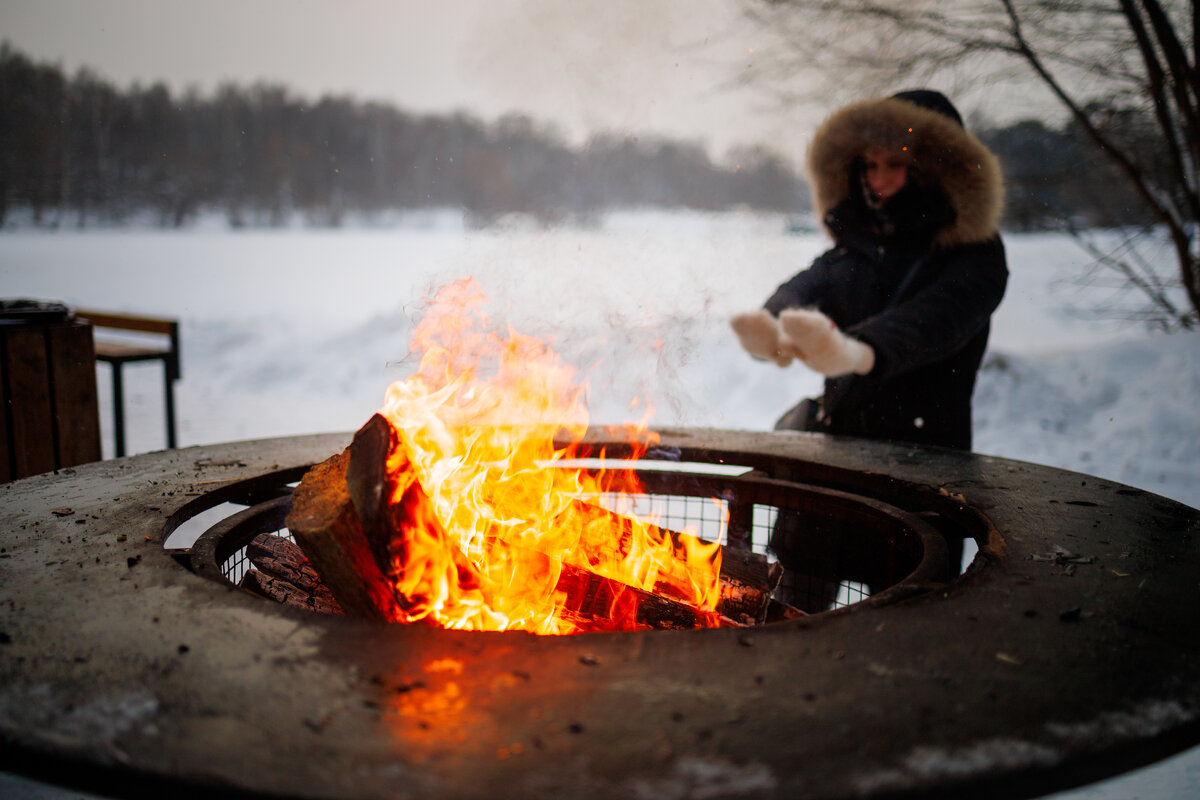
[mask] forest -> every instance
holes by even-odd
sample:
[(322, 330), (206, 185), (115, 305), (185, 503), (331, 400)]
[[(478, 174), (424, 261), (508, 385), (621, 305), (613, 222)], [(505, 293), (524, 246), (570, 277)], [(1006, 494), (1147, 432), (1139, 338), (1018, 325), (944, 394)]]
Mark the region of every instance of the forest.
[[(482, 227), (509, 213), (527, 214), (544, 224), (586, 224), (612, 208), (648, 207), (717, 210), (744, 208), (798, 214), (808, 208), (808, 193), (796, 164), (762, 146), (738, 148), (715, 164), (702, 143), (631, 134), (599, 133), (575, 147), (552, 127), (515, 113), (488, 123), (465, 112), (443, 115), (410, 113), (389, 105), (330, 95), (311, 103), (278, 85), (224, 85), (207, 97), (193, 91), (175, 95), (163, 84), (117, 88), (86, 68), (69, 76), (56, 64), (36, 63), (6, 42), (0, 49), (0, 227), (18, 218), (42, 227), (114, 225), (148, 217), (163, 227), (186, 227), (202, 213), (221, 213), (232, 227), (282, 225), (300, 217), (307, 225), (337, 227), (351, 214), (368, 217), (392, 211), (460, 207), (471, 225)], [(1125, 225), (1147, 221), (1142, 205), (1077, 128), (1029, 120), (1003, 126), (973, 121), (971, 128), (1002, 158), (1008, 182), (1006, 226), (1017, 231)]]

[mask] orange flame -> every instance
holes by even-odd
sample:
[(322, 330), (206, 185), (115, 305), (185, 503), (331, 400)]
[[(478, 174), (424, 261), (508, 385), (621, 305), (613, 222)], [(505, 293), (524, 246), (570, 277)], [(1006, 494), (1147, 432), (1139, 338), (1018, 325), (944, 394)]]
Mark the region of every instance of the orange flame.
[[(544, 342), (509, 330), (506, 338), (489, 331), (484, 296), (472, 278), (444, 286), (414, 333), (412, 350), (421, 356), (416, 374), (390, 385), (381, 414), (399, 434), (387, 467), (396, 504), (415, 482), (427, 496), (392, 549), (400, 622), (426, 621), (447, 628), (475, 630), (524, 630), (541, 634), (562, 634), (601, 629), (638, 630), (638, 609), (646, 593), (677, 600), (699, 610), (697, 625), (718, 625), (720, 552), (718, 546), (661, 530), (648, 521), (616, 515), (586, 501), (617, 481), (623, 492), (640, 491), (631, 472), (617, 476), (561, 466), (574, 450), (554, 440), (579, 442), (589, 426), (583, 391), (572, 372)], [(595, 575), (603, 582), (603, 615), (579, 610), (580, 596), (596, 602)]]

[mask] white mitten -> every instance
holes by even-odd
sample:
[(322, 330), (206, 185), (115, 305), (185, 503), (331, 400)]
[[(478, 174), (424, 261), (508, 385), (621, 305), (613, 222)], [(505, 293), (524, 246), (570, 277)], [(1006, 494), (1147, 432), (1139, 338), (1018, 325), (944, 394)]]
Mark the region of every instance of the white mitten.
[(783, 368), (791, 363), (793, 356), (790, 345), (781, 335), (778, 321), (766, 309), (754, 312), (742, 313), (732, 317), (731, 323), (742, 347), (753, 356), (773, 361)]
[(837, 377), (851, 373), (866, 375), (874, 367), (875, 355), (871, 346), (843, 334), (828, 317), (820, 312), (802, 309), (788, 309), (780, 313), (779, 324), (795, 355), (814, 370), (830, 377)]

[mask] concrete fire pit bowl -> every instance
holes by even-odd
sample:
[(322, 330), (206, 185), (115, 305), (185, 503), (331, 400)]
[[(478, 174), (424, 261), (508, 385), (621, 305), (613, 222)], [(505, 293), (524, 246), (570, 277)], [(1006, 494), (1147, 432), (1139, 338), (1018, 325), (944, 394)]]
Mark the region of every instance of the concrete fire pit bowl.
[[(740, 464), (770, 480), (801, 481), (884, 501), (915, 515), (936, 513), (976, 540), (980, 551), (968, 571), (946, 583), (912, 586), (889, 601), (752, 628), (545, 637), (375, 624), (281, 606), (197, 575), (163, 547), (165, 536), (193, 514), (262, 482), (292, 481), (348, 444), (349, 434), (243, 442), (153, 453), (22, 479), (0, 489), (0, 768), (42, 780), (125, 796), (249, 796), (327, 798), (798, 797), (1035, 796), (1137, 767), (1200, 742), (1200, 512), (1145, 492), (1079, 474), (977, 455), (803, 435), (679, 429), (662, 431), (658, 453), (686, 461)], [(594, 443), (620, 447), (597, 432)]]

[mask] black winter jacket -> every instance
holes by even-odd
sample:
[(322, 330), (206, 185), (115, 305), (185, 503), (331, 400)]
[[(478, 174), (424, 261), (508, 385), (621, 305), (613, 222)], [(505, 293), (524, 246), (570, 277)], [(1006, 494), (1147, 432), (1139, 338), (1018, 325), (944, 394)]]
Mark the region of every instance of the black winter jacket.
[[(875, 350), (875, 365), (867, 376), (852, 375), (826, 380), (820, 414), (803, 428), (837, 434), (970, 448), (972, 439), (971, 397), (988, 338), (990, 318), (1003, 297), (1008, 276), (1004, 249), (995, 228), (1000, 212), (1000, 172), (994, 158), (961, 127), (938, 114), (893, 98), (850, 107), (851, 119), (834, 117), (819, 131), (810, 154), (813, 175), (818, 209), (832, 201), (823, 219), (836, 244), (807, 269), (780, 286), (764, 306), (775, 315), (791, 307), (817, 308), (849, 335), (869, 344)], [(859, 188), (857, 157), (870, 145), (887, 146), (888, 142), (851, 140), (873, 123), (888, 132), (897, 125), (910, 137), (904, 140), (915, 151), (908, 184), (878, 211), (869, 208)]]

